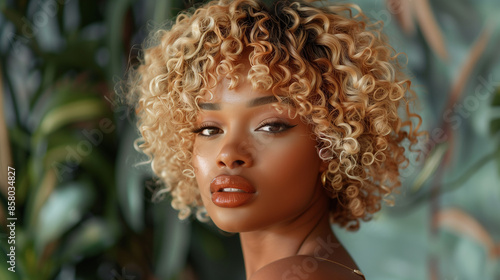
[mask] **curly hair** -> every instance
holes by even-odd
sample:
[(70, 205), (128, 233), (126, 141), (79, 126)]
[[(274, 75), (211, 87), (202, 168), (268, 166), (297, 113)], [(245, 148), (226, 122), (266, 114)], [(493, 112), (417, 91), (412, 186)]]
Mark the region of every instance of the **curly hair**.
[(417, 141), (421, 117), (410, 110), (409, 103), (414, 96), (411, 85), (398, 61), (398, 56), (382, 33), (382, 23), (371, 23), (358, 6), (345, 4), (322, 7), (308, 3), (292, 1), (279, 1), (269, 6), (256, 0), (222, 0), (208, 3), (193, 11), (180, 14), (171, 28), (158, 30), (151, 35), (154, 45), (145, 48), (140, 65), (133, 71), (129, 80), (138, 119), (138, 127), (142, 136), (137, 145), (149, 158), (152, 169), (165, 185), (163, 191), (172, 193), (172, 207), (178, 210), (181, 220), (196, 212), (200, 217), (203, 207), (191, 164), (194, 138), (192, 131), (199, 109), (196, 102), (205, 94), (211, 94), (220, 77), (230, 78), (230, 88), (238, 84), (237, 70), (241, 68), (242, 58), (251, 64), (247, 77), (255, 88), (271, 91), (292, 100), (297, 115), (311, 126), (317, 140), (319, 157), (328, 162), (326, 190), (332, 201), (330, 213), (332, 222), (352, 230), (359, 228), (360, 220), (369, 220), (381, 207), (381, 203), (400, 185), (399, 170), (409, 163), (404, 149), (410, 149)]

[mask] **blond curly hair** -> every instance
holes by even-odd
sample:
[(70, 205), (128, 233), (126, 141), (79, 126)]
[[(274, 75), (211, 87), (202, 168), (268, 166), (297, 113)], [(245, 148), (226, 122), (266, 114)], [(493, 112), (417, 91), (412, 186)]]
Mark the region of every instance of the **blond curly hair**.
[(151, 35), (152, 46), (145, 47), (141, 63), (132, 73), (129, 80), (138, 119), (138, 127), (142, 136), (138, 146), (148, 157), (153, 171), (165, 185), (163, 191), (172, 194), (172, 207), (178, 210), (181, 220), (196, 212), (198, 216), (204, 210), (191, 163), (194, 138), (193, 129), (199, 109), (197, 103), (203, 94), (211, 94), (220, 77), (231, 78), (231, 88), (239, 82), (237, 72), (243, 59), (251, 64), (247, 77), (254, 87), (283, 95), (292, 101), (297, 114), (311, 126), (317, 140), (319, 157), (329, 162), (325, 187), (332, 201), (331, 221), (351, 230), (358, 229), (360, 220), (369, 220), (381, 207), (381, 202), (400, 185), (399, 172), (408, 162), (404, 152), (416, 143), (421, 120), (419, 115), (410, 111), (409, 102), (414, 95), (398, 61), (398, 56), (381, 33), (382, 23), (371, 23), (357, 5), (335, 5), (317, 8), (315, 4), (293, 1), (277, 1), (270, 7), (256, 0), (221, 1), (209, 2), (193, 11), (180, 14), (171, 28), (158, 30)]

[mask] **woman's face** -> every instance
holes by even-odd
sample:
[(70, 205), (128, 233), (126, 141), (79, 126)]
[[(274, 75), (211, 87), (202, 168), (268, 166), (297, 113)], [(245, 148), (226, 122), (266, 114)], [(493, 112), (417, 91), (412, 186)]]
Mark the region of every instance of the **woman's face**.
[(280, 114), (273, 106), (277, 101), (270, 92), (254, 91), (250, 83), (244, 79), (236, 89), (229, 90), (227, 81), (222, 81), (215, 90), (213, 99), (199, 102), (201, 111), (198, 116), (192, 163), (203, 202), (210, 217), (220, 229), (230, 232), (241, 232), (257, 230), (277, 226), (298, 217), (310, 209), (318, 199), (325, 197), (319, 178), (326, 165), (319, 157), (316, 150), (316, 142), (308, 126), (298, 117), (291, 119), (286, 109)]

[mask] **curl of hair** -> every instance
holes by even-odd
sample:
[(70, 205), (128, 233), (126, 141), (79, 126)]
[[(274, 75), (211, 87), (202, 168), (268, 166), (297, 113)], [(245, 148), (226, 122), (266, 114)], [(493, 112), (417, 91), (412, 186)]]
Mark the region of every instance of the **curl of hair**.
[(237, 73), (244, 59), (251, 64), (248, 76), (254, 87), (290, 98), (295, 106), (296, 112), (304, 121), (312, 126), (317, 139), (320, 158), (329, 162), (326, 188), (332, 201), (331, 216), (333, 222), (352, 230), (358, 229), (360, 220), (369, 220), (381, 207), (381, 201), (400, 185), (399, 171), (408, 161), (404, 154), (403, 142), (410, 143), (409, 148), (417, 142), (421, 120), (419, 115), (410, 111), (409, 102), (414, 95), (398, 61), (398, 56), (381, 33), (382, 23), (370, 23), (359, 7), (352, 5), (340, 5), (317, 7), (310, 3), (279, 1), (269, 7), (255, 0), (222, 1), (209, 2), (195, 11), (180, 14), (170, 30), (157, 30), (152, 36), (156, 44), (145, 49), (141, 65), (131, 73), (129, 81), (138, 120), (137, 124), (142, 136), (139, 147), (149, 157), (152, 169), (165, 184), (172, 197), (172, 206), (179, 211), (179, 218), (185, 218), (194, 213), (201, 213), (202, 202), (194, 179), (191, 161), (194, 136), (191, 131), (198, 113), (197, 100), (205, 94), (210, 94), (220, 77), (231, 78), (230, 87), (236, 87), (239, 79)]

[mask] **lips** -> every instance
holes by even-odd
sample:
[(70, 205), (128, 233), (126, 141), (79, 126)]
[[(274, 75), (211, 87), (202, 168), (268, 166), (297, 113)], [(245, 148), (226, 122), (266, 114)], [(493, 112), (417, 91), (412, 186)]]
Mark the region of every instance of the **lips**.
[(240, 206), (245, 204), (249, 202), (254, 196), (256, 191), (249, 181), (244, 178), (240, 176), (230, 175), (220, 175), (213, 179), (210, 185), (210, 189), (212, 201), (216, 206), (227, 208), (232, 208)]

